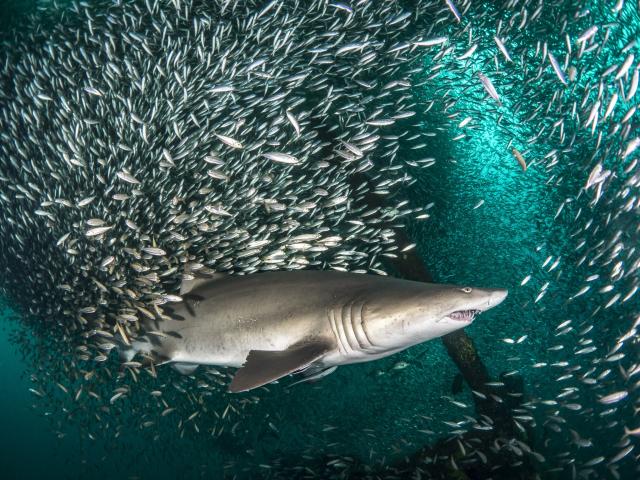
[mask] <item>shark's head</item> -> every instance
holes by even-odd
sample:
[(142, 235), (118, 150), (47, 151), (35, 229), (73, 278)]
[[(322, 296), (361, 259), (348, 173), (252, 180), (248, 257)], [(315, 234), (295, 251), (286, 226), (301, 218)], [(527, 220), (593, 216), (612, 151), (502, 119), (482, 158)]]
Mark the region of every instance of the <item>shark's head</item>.
[(507, 289), (489, 289), (461, 286), (407, 282), (411, 285), (404, 284), (402, 288), (381, 289), (373, 294), (368, 294), (362, 312), (362, 326), (371, 344), (379, 351), (392, 351), (407, 347), (447, 334), (471, 324), (476, 315), (501, 303), (507, 296)]

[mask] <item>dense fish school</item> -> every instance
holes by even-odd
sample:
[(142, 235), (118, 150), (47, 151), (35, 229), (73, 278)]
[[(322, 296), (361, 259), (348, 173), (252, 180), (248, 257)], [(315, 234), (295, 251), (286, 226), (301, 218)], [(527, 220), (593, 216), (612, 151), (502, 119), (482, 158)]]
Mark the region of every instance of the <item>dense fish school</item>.
[[(32, 393), (62, 439), (74, 427), (91, 451), (102, 438), (113, 462), (114, 451), (134, 474), (138, 441), (147, 466), (176, 453), (178, 438), (194, 458), (188, 475), (290, 478), (478, 478), (630, 478), (638, 474), (638, 375), (639, 279), (640, 132), (638, 127), (640, 6), (628, 0), (579, 8), (567, 1), (454, 2), (449, 0), (385, 1), (115, 0), (43, 4), (32, 18), (3, 38), (0, 66), (0, 289), (25, 326), (18, 340), (34, 366)], [(522, 349), (513, 370), (489, 385), (496, 393), (468, 392), (468, 403), (479, 397), (509, 411), (509, 425), (487, 415), (475, 415), (467, 403), (447, 397), (446, 416), (422, 404), (422, 415), (398, 419), (408, 437), (394, 446), (376, 444), (376, 431), (348, 429), (317, 420), (314, 431), (297, 431), (276, 405), (259, 414), (262, 402), (285, 397), (280, 386), (232, 399), (223, 394), (227, 371), (209, 368), (186, 378), (138, 357), (121, 365), (114, 348), (136, 340), (143, 319), (163, 318), (163, 304), (181, 300), (176, 292), (187, 262), (195, 271), (246, 274), (258, 271), (311, 268), (386, 274), (385, 262), (415, 247), (400, 230), (429, 220), (434, 199), (415, 201), (415, 180), (441, 162), (434, 141), (463, 144), (487, 128), (511, 161), (505, 169), (548, 191), (571, 192), (555, 202), (543, 226), (570, 225), (555, 249), (523, 273), (516, 285), (537, 288), (519, 308), (547, 324), (551, 343), (528, 345), (526, 335), (493, 341)], [(539, 372), (530, 394), (506, 390), (510, 376)], [(284, 456), (271, 439), (287, 438), (298, 450)], [(444, 445), (437, 453), (417, 448), (440, 437)], [(350, 455), (343, 438), (363, 446), (364, 455)], [(258, 440), (247, 440), (258, 422), (265, 427)], [(400, 362), (393, 366), (393, 376), (408, 366)], [(485, 208), (483, 199), (468, 211)]]

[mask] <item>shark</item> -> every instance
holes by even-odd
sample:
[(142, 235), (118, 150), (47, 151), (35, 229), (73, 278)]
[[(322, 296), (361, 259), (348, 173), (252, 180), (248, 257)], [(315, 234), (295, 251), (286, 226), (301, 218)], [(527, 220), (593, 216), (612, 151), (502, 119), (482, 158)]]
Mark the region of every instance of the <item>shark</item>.
[(274, 271), (242, 275), (217, 274), (209, 279), (188, 274), (183, 278), (178, 301), (163, 305), (164, 316), (144, 325), (144, 333), (121, 350), (122, 359), (129, 360), (139, 353), (153, 359), (156, 364), (172, 364), (180, 373), (191, 374), (200, 365), (238, 367), (228, 388), (230, 392), (243, 392), (271, 383), (291, 374), (302, 373), (304, 381), (320, 378), (332, 372), (339, 366), (381, 359), (421, 343), (447, 334), (470, 325), (478, 314), (499, 305), (507, 296), (508, 290), (419, 282), (380, 275), (332, 271), (297, 270), (293, 271)]

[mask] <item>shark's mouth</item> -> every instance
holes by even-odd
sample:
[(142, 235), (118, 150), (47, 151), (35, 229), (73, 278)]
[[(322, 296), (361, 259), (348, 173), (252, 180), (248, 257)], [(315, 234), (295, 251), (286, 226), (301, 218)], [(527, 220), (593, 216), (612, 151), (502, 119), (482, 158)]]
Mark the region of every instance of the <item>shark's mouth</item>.
[(463, 310), (459, 311), (455, 311), (447, 316), (453, 320), (460, 321), (469, 322), (473, 321), (474, 317), (482, 311), (479, 310)]

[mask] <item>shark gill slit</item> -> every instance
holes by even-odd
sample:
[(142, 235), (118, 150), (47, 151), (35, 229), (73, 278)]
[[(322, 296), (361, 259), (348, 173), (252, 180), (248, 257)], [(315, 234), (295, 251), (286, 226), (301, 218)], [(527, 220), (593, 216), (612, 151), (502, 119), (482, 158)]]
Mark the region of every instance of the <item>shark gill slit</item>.
[(356, 306), (360, 302), (354, 301), (350, 303), (350, 326), (356, 340), (357, 347), (360, 351), (364, 351), (365, 347), (362, 342), (361, 337), (357, 329), (357, 325), (359, 321), (359, 319), (357, 315), (357, 311)]
[(340, 353), (345, 354), (346, 353), (342, 344), (338, 330), (337, 322), (335, 316), (335, 312), (333, 308), (328, 308), (328, 317), (330, 326), (336, 340), (337, 345)]
[(351, 327), (353, 331), (357, 341), (359, 349), (364, 352), (370, 352), (372, 346), (368, 340), (366, 336), (362, 330), (362, 313), (364, 305), (364, 301), (360, 300), (351, 303)]
[(348, 340), (345, 330), (343, 311), (344, 306), (338, 305), (334, 307), (334, 317), (338, 333), (338, 338), (343, 350), (345, 355), (349, 355), (351, 353), (351, 349)]
[(360, 309), (360, 325), (367, 342), (368, 342), (372, 351), (378, 351), (381, 350), (377, 348), (371, 340), (369, 335), (365, 326), (364, 306), (364, 301)]
[(359, 346), (355, 334), (352, 323), (352, 310), (353, 302), (348, 302), (343, 305), (342, 310), (342, 316), (343, 330), (345, 333), (345, 337), (351, 353), (357, 351)]

